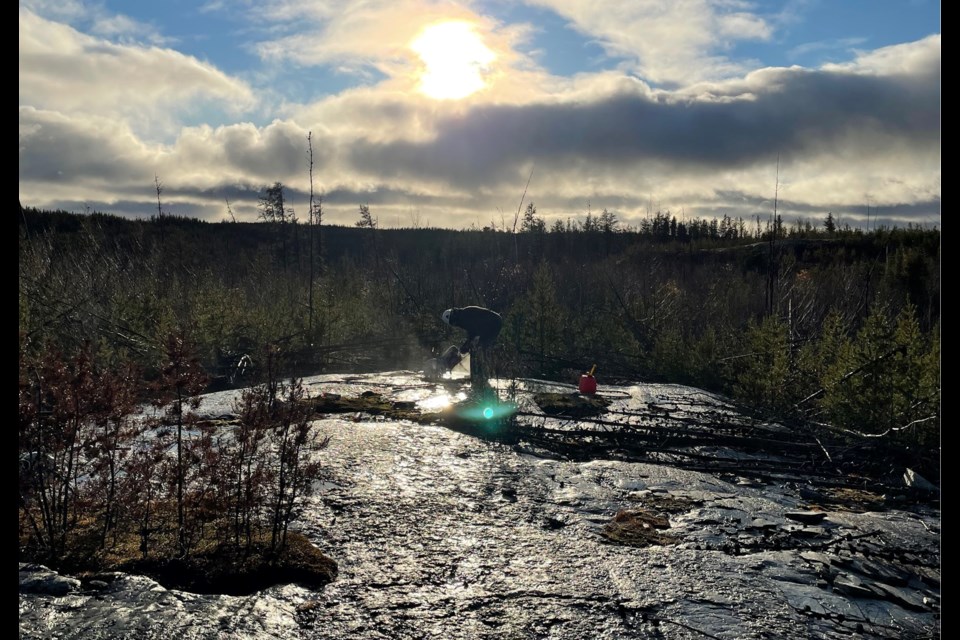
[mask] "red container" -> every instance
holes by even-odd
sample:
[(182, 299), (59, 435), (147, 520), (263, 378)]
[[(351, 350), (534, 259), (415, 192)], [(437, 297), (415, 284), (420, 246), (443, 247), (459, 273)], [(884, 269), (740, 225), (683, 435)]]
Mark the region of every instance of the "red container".
[(597, 390), (597, 384), (596, 379), (593, 375), (587, 374), (580, 375), (578, 389), (581, 394), (595, 394)]

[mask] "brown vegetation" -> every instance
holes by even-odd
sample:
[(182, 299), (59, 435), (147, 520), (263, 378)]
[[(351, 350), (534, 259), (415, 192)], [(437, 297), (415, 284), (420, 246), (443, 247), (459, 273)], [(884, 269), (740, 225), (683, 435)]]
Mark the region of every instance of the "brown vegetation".
[[(20, 557), (62, 568), (90, 570), (137, 568), (173, 585), (212, 589), (220, 585), (257, 585), (291, 576), (316, 582), (331, 579), (336, 566), (289, 529), (321, 468), (317, 455), (329, 442), (313, 433), (301, 381), (278, 378), (279, 365), (267, 368), (265, 381), (244, 391), (235, 405), (236, 422), (226, 427), (200, 423), (195, 414), (204, 377), (189, 342), (179, 335), (169, 337), (157, 378), (147, 385), (131, 366), (116, 372), (94, 365), (89, 346), (71, 358), (48, 348), (35, 353), (21, 333), (19, 412), (20, 486)], [(137, 414), (140, 394), (147, 389), (161, 410), (157, 418), (146, 419)], [(264, 360), (276, 363), (275, 351)]]
[(676, 541), (672, 537), (660, 531), (670, 528), (669, 520), (665, 517), (653, 514), (643, 509), (619, 510), (612, 520), (603, 527), (600, 535), (612, 542), (634, 546), (665, 545)]

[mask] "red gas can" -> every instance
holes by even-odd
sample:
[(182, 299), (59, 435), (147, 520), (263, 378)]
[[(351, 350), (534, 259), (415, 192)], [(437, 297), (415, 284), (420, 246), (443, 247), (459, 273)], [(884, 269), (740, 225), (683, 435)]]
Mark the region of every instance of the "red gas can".
[(596, 378), (593, 376), (596, 369), (596, 365), (594, 365), (589, 372), (581, 375), (578, 386), (578, 391), (582, 394), (595, 394), (597, 390), (597, 385)]

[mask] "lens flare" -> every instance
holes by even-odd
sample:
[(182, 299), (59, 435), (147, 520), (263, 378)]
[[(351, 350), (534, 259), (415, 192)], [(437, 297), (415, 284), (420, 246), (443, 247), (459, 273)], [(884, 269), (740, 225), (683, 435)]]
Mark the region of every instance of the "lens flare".
[(473, 404), (459, 408), (456, 414), (464, 419), (477, 423), (490, 421), (494, 422), (503, 419), (508, 418), (516, 412), (517, 408), (515, 404), (508, 402), (499, 402), (494, 401), (494, 403)]

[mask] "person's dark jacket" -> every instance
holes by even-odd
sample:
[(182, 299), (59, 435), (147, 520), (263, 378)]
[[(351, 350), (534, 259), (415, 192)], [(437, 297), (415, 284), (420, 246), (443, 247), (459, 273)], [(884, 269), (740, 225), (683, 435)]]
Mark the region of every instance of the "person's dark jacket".
[(502, 318), (498, 313), (486, 308), (474, 306), (470, 306), (462, 308), (452, 308), (448, 322), (452, 326), (459, 327), (467, 332), (468, 337), (465, 343), (466, 347), (459, 350), (464, 353), (469, 352), (469, 347), (474, 338), (478, 338), (479, 346), (484, 347), (491, 346), (501, 330), (503, 322)]

